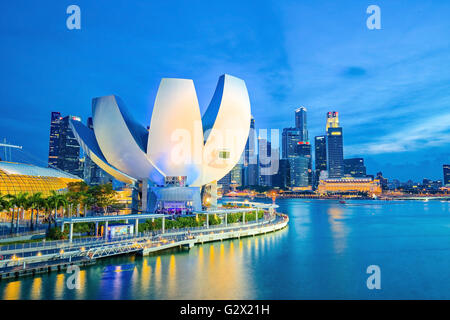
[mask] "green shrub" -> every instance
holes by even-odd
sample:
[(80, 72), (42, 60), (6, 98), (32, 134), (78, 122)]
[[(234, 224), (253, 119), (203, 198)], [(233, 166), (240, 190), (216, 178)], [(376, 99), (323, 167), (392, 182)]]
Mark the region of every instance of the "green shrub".
[(47, 233), (46, 238), (50, 240), (62, 240), (67, 239), (67, 231), (63, 232), (58, 228), (50, 228)]

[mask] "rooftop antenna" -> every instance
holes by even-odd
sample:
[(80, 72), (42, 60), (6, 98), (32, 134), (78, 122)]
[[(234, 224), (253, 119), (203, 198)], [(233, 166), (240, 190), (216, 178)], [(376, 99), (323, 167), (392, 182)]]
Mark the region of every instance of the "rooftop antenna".
[[(22, 146), (19, 146), (6, 143), (6, 138), (4, 138), (4, 143), (1, 143), (0, 141), (0, 147), (4, 147), (4, 159), (5, 161), (11, 161), (11, 149), (13, 148), (22, 150)], [(9, 152), (9, 160), (8, 159), (8, 150)]]

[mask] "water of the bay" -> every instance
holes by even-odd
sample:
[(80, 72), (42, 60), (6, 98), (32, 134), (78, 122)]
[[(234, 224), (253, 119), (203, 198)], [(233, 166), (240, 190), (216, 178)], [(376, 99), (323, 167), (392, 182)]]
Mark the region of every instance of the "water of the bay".
[[(63, 272), (28, 277), (17, 280), (0, 280), (0, 298), (5, 299), (450, 299), (450, 202), (438, 201), (349, 201), (345, 204), (330, 200), (276, 199), (280, 211), (288, 214), (290, 218), (289, 227), (281, 231), (261, 236), (197, 245), (190, 250), (174, 250), (147, 257), (125, 256), (101, 260), (96, 265), (80, 270), (80, 289), (68, 289), (67, 280), (70, 275)], [(381, 271), (381, 290), (369, 290), (366, 283), (369, 276), (366, 271), (369, 265), (378, 265)]]

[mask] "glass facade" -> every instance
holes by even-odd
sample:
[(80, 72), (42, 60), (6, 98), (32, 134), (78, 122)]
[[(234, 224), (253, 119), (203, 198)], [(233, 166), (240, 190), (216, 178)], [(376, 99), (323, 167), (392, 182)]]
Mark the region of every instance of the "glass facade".
[(59, 139), (60, 123), (62, 119), (61, 114), (58, 112), (52, 112), (51, 115), (50, 136), (49, 143), (49, 153), (48, 162), (49, 166), (54, 167), (56, 167), (58, 162), (59, 146)]
[(443, 167), (444, 184), (446, 186), (450, 186), (450, 165), (448, 164), (444, 164)]
[(328, 176), (331, 178), (341, 178), (344, 174), (344, 170), (343, 147), (343, 139), (342, 130), (341, 126), (336, 128), (329, 128), (327, 132), (327, 154)]
[(353, 177), (365, 177), (366, 175), (366, 168), (364, 164), (364, 159), (362, 158), (352, 158), (348, 159), (344, 159), (344, 173), (345, 175), (349, 175)]

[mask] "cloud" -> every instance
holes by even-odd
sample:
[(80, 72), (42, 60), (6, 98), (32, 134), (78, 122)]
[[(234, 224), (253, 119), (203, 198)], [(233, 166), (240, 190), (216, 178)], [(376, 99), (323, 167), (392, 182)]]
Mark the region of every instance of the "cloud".
[(403, 152), (408, 152), (432, 147), (441, 146), (450, 143), (450, 113), (432, 117), (426, 119), (419, 119), (414, 123), (404, 127), (393, 133), (387, 134), (376, 140), (366, 143), (350, 145), (346, 149), (346, 154), (352, 155), (355, 154), (381, 154)]

